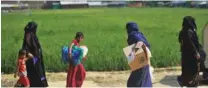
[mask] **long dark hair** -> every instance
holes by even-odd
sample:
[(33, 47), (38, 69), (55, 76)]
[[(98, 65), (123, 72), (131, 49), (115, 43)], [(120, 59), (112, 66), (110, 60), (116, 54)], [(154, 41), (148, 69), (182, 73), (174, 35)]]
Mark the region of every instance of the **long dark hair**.
[(76, 39), (80, 38), (81, 37), (82, 37), (84, 38), (84, 34), (81, 32), (77, 32), (75, 38)]

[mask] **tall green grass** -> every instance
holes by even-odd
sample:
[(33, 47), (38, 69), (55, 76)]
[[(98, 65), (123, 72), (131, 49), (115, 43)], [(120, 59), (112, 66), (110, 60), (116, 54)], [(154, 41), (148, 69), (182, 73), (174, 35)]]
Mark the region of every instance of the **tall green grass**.
[(125, 58), (122, 50), (127, 44), (127, 35), (125, 27), (125, 24), (130, 21), (134, 21), (138, 23), (140, 29), (144, 34), (147, 38), (151, 45), (151, 51), (154, 58), (151, 58), (151, 62), (154, 67), (162, 67), (180, 65), (180, 56), (178, 40), (178, 34), (181, 29), (182, 18), (187, 15), (190, 15), (196, 18), (198, 28), (198, 32), (201, 42), (201, 31), (205, 24), (208, 20), (208, 9), (199, 9), (177, 8), (92, 8), (90, 9), (48, 10), (32, 10), (32, 14), (30, 17), (27, 12), (6, 13), (2, 13), (2, 35), (1, 56), (2, 54), (1, 61), (2, 61), (1, 66), (2, 72), (7, 72), (5, 73), (13, 72), (15, 67), (15, 63), (17, 58), (17, 51), (21, 48), (23, 41), (24, 28), (27, 23), (32, 20), (36, 21), (38, 24), (38, 30), (37, 34), (43, 49), (43, 54), (44, 58), (45, 68), (48, 71), (52, 71), (56, 72), (61, 71), (65, 71), (68, 67), (68, 65), (61, 63), (61, 48), (63, 45), (67, 45), (72, 41), (74, 37), (76, 32), (80, 31), (84, 33), (85, 38), (82, 44), (87, 45), (89, 49), (88, 58), (84, 65), (87, 70), (100, 71), (120, 70), (124, 70), (129, 69), (126, 58)]

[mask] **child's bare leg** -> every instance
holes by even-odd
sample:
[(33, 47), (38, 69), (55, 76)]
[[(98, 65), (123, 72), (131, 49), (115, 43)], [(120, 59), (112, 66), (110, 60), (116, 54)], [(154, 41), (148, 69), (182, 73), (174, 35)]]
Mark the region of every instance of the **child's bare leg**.
[(19, 81), (19, 80), (15, 83), (14, 87), (18, 87)]
[(18, 83), (17, 82), (14, 86), (14, 87), (18, 87)]

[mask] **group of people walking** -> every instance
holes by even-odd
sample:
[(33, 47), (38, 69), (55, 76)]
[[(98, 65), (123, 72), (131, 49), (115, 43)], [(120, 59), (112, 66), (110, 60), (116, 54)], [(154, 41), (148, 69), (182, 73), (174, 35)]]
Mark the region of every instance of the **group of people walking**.
[[(178, 41), (179, 39), (181, 54), (181, 60), (182, 72), (181, 76), (179, 76), (177, 81), (178, 81), (181, 86), (190, 86), (188, 87), (198, 86), (199, 82), (198, 80), (199, 72), (203, 70), (203, 77), (208, 80), (208, 69), (206, 69), (204, 63), (206, 56), (206, 54), (203, 49), (200, 43), (199, 42), (198, 37), (196, 31), (197, 31), (197, 27), (194, 18), (190, 16), (185, 16), (183, 19), (182, 28), (181, 32), (180, 30)], [(25, 31), (23, 43), (22, 48), (19, 52), (19, 55), (17, 63), (17, 69), (15, 73), (15, 78), (18, 74), (19, 78), (18, 82), (15, 86), (36, 87), (47, 87), (48, 85), (47, 79), (45, 73), (43, 57), (42, 53), (42, 49), (37, 36), (36, 33), (37, 29), (37, 25), (36, 23), (32, 21), (27, 24), (24, 30)], [(73, 65), (72, 56), (72, 47), (75, 46), (79, 47), (80, 46), (80, 42), (84, 39), (84, 34), (81, 32), (77, 32), (77, 33), (74, 40), (69, 44), (69, 68), (67, 74), (66, 87), (81, 87), (86, 76), (86, 72), (84, 67), (82, 63), (81, 63), (77, 65)], [(141, 68), (131, 72), (131, 73), (127, 82), (127, 87), (152, 87), (152, 80), (150, 74), (150, 65), (148, 65)], [(128, 37), (127, 41), (128, 45), (131, 45), (137, 43), (138, 41), (142, 41), (145, 46), (150, 50), (151, 50), (151, 46), (147, 39), (146, 39), (144, 34), (139, 30), (137, 23), (133, 22), (128, 22), (126, 25), (126, 29)], [(86, 60), (86, 56), (85, 58), (84, 56), (82, 60)]]

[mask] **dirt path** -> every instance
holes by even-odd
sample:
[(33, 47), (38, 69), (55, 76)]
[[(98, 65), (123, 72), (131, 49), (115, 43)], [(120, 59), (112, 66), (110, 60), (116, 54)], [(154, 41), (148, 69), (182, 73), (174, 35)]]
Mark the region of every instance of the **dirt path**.
[[(126, 87), (126, 83), (129, 75), (130, 75), (130, 71), (114, 71), (112, 72), (87, 72), (86, 79), (84, 82), (83, 87), (105, 87), (109, 86), (114, 87)], [(179, 87), (176, 81), (176, 76), (181, 74), (179, 70), (165, 70), (163, 71), (158, 71), (154, 72), (154, 76), (153, 85), (155, 87)], [(63, 73), (48, 73), (46, 74), (48, 79), (49, 87), (65, 87), (66, 83), (66, 73), (62, 72)], [(10, 87), (14, 85), (14, 84), (17, 79), (14, 79), (12, 74), (3, 74), (1, 80), (2, 80), (2, 84), (1, 86), (7, 87), (11, 86)], [(199, 87), (208, 87), (208, 85), (202, 85)]]

